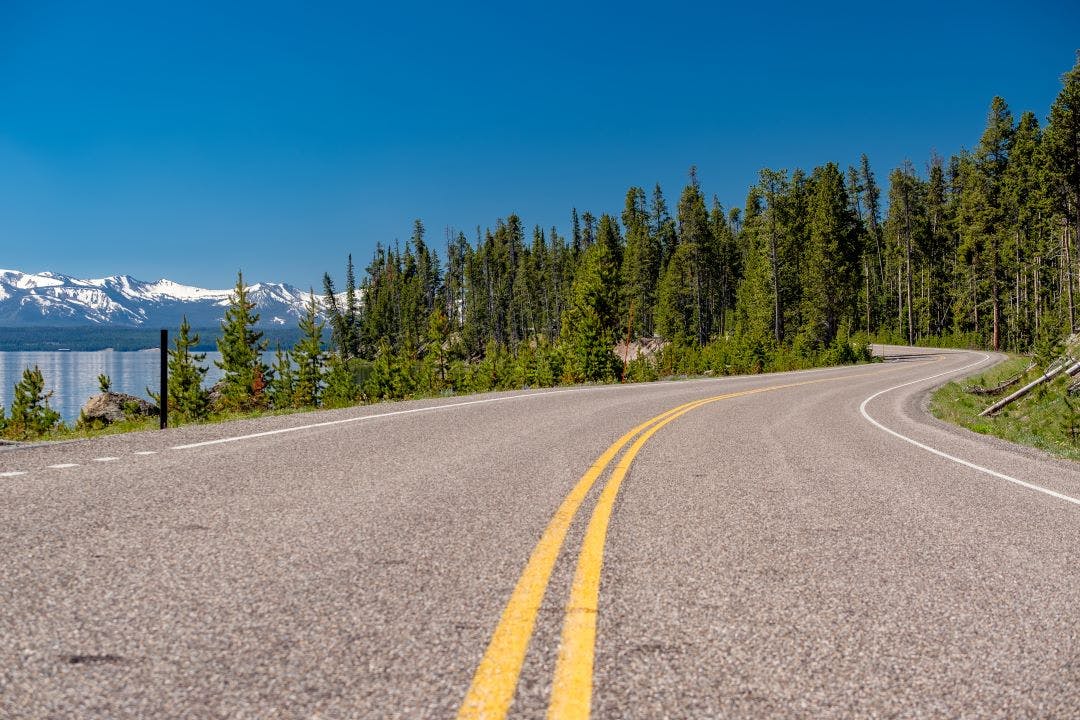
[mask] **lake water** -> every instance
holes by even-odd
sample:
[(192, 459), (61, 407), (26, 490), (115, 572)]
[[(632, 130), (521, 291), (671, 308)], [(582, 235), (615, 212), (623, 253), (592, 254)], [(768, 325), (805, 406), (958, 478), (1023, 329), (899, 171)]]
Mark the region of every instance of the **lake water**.
[[(89, 397), (99, 392), (97, 378), (100, 373), (110, 376), (112, 391), (126, 393), (149, 400), (146, 390), (147, 386), (156, 392), (159, 381), (159, 350), (124, 352), (106, 350), (93, 352), (0, 352), (0, 401), (6, 412), (10, 410), (14, 385), (20, 380), (24, 369), (36, 365), (41, 369), (47, 390), (52, 390), (54, 394), (49, 401), (51, 407), (61, 414), (66, 423), (71, 424), (77, 420), (81, 408)], [(221, 377), (221, 371), (212, 363), (221, 356), (216, 352), (207, 352), (204, 364), (210, 367), (204, 381), (208, 387)]]

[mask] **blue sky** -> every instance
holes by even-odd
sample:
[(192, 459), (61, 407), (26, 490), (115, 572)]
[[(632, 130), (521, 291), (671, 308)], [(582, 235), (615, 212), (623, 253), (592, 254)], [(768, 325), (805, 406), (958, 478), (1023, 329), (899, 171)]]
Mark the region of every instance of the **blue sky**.
[(365, 265), (376, 242), (404, 241), (418, 216), (438, 247), (448, 226), (468, 233), (516, 211), (526, 224), (567, 229), (570, 209), (619, 213), (627, 186), (661, 183), (673, 206), (691, 164), (696, 164), (705, 190), (727, 206), (741, 204), (760, 167), (809, 168), (825, 162), (854, 163), (866, 152), (880, 180), (906, 158), (921, 169), (933, 148), (945, 156), (977, 142), (992, 95), (1003, 95), (1016, 115), (1031, 108), (1043, 121), (1080, 44), (1080, 3), (1058, 2), (808, 3), (677, 4), (499, 3), (466, 7), (453, 3), (213, 3), (59, 2), (0, 2), (0, 267), (35, 271), (50, 269), (83, 277), (120, 273), (214, 287), (230, 286), (239, 267), (247, 278), (317, 286), (325, 269), (340, 277), (346, 252)]

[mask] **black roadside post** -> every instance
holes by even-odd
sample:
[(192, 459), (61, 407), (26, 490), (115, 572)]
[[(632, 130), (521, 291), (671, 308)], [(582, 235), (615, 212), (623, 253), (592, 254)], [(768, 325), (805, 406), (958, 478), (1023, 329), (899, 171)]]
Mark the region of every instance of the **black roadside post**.
[(159, 396), (160, 402), (160, 429), (164, 429), (167, 427), (168, 405), (168, 330), (163, 328), (160, 332), (160, 392)]

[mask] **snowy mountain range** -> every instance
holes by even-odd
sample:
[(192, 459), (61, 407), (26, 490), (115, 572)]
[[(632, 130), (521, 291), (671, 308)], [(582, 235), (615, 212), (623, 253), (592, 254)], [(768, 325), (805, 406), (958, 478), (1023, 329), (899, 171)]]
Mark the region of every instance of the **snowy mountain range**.
[[(98, 279), (81, 279), (51, 272), (33, 274), (0, 269), (0, 327), (84, 327), (88, 326), (125, 327), (176, 327), (185, 314), (193, 328), (217, 326), (227, 308), (232, 289), (214, 290), (182, 285), (166, 279), (149, 282), (141, 281), (124, 274)], [(308, 294), (293, 286), (281, 283), (257, 283), (248, 287), (249, 297), (255, 304), (260, 326), (293, 325), (304, 312)]]

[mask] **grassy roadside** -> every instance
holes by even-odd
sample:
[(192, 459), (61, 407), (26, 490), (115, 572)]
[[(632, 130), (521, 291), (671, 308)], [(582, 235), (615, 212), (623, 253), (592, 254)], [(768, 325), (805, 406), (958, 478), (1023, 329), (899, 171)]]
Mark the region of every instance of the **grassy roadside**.
[(1042, 374), (1042, 369), (1035, 368), (1025, 373), (1020, 381), (1003, 392), (991, 396), (974, 394), (968, 390), (973, 387), (993, 388), (1003, 381), (1024, 372), (1032, 364), (1029, 357), (1013, 357), (978, 376), (948, 383), (931, 395), (930, 410), (938, 418), (982, 434), (992, 435), (1020, 444), (1031, 446), (1064, 458), (1080, 461), (1080, 397), (1069, 397), (1066, 390), (1073, 379), (1063, 375), (1040, 386), (993, 417), (977, 417), (984, 408)]
[[(148, 417), (121, 421), (102, 426), (62, 426), (52, 430), (44, 436), (37, 438), (31, 442), (61, 441), (80, 440), (131, 432), (155, 430), (159, 430), (159, 421), (157, 417)], [(217, 413), (202, 421), (192, 421), (170, 413), (169, 422), (170, 428), (198, 425), (209, 425), (238, 420), (294, 414), (314, 411), (322, 408), (290, 408), (277, 410), (270, 409), (245, 412)]]

